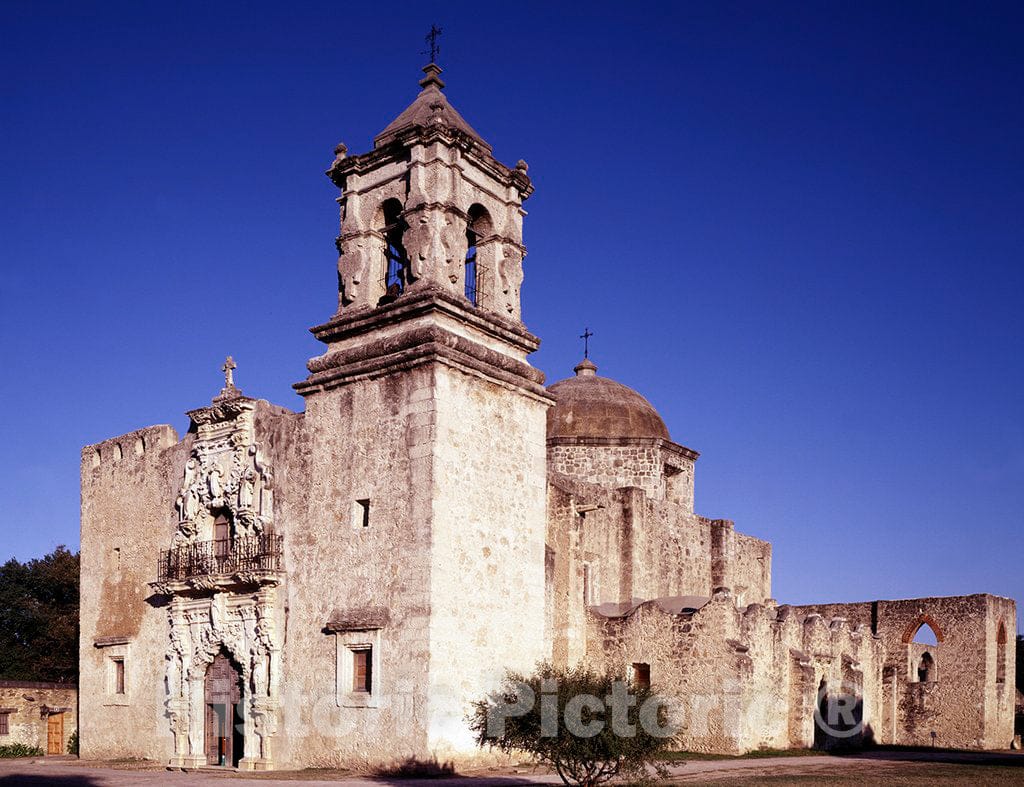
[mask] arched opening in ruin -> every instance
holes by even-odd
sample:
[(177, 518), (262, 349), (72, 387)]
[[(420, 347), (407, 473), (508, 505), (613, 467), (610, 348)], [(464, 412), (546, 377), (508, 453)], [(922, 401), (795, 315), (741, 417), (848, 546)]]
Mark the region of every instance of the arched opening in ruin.
[(939, 640), (934, 629), (926, 622), (922, 622), (918, 628), (913, 638), (913, 642), (918, 644), (933, 645), (937, 645)]
[(230, 656), (221, 649), (207, 669), (204, 688), (205, 702), (205, 748), (208, 765), (231, 767), (236, 767), (244, 753), (244, 701), (241, 671)]
[(814, 718), (814, 749), (826, 749), (828, 745), (828, 739), (827, 720), (829, 716), (829, 687), (826, 679), (823, 675), (819, 683), (817, 694)]
[(918, 682), (925, 683), (935, 681), (935, 664), (934, 659), (930, 653), (926, 651), (923, 654), (917, 666), (917, 672)]

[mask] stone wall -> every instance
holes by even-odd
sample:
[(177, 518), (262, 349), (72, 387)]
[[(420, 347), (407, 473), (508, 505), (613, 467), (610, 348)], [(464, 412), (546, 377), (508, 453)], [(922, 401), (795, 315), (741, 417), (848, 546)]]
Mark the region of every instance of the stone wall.
[(548, 468), (553, 472), (571, 477), (582, 482), (610, 489), (632, 486), (643, 489), (652, 500), (667, 500), (689, 512), (693, 511), (694, 465), (693, 452), (664, 440), (652, 438), (607, 439), (587, 438), (553, 438), (548, 441)]
[[(171, 733), (163, 713), (165, 697), (164, 654), (168, 641), (166, 611), (151, 602), (148, 584), (156, 579), (158, 553), (169, 548), (174, 534), (174, 499), (193, 436), (187, 435), (181, 443), (172, 427), (166, 425), (147, 428), (83, 448), (81, 465), (80, 640), (80, 698), (81, 706), (80, 753), (83, 758), (148, 758), (163, 761), (170, 752)], [(116, 659), (124, 662), (124, 693), (117, 694), (114, 673)]]
[(814, 712), (823, 686), (822, 697), (838, 696), (844, 680), (858, 684), (861, 703), (858, 712), (867, 726), (875, 725), (881, 658), (881, 644), (866, 631), (843, 624), (828, 626), (818, 615), (805, 620), (785, 608), (757, 605), (739, 609), (731, 592), (719, 592), (700, 610), (676, 614), (658, 602), (647, 602), (624, 617), (605, 618), (593, 613), (589, 619), (587, 659), (601, 667), (626, 671), (635, 663), (649, 664), (653, 689), (674, 700), (675, 715), (681, 729), (680, 747), (689, 750), (736, 754), (761, 748), (805, 747), (814, 744)]
[[(885, 650), (882, 726), (877, 735), (882, 742), (960, 748), (1007, 748), (1013, 736), (1013, 682), (1012, 645), (1016, 632), (1016, 613), (1014, 601), (981, 593), (980, 595), (801, 606), (801, 613), (816, 613), (828, 618), (841, 618), (872, 629), (882, 642)], [(921, 681), (916, 670), (925, 651), (933, 657), (935, 667), (931, 680)], [(934, 630), (938, 644), (930, 646), (913, 643), (919, 628), (926, 623)], [(997, 681), (1000, 624), (1005, 632), (1003, 681)]]
[[(432, 485), (431, 424), (435, 407), (433, 371), (424, 365), (405, 373), (363, 381), (308, 396), (302, 432), (293, 438), (288, 453), (289, 480), (283, 485), (286, 569), (290, 578), (287, 596), (287, 635), (283, 654), (285, 691), (277, 767), (325, 766), (403, 757), (426, 748), (429, 641), (431, 512), (429, 491)], [(370, 699), (350, 696), (353, 681), (344, 657), (351, 644), (372, 644), (377, 662)], [(366, 609), (385, 613), (369, 628), (358, 620)], [(366, 527), (359, 501), (369, 501)]]
[(464, 722), (472, 703), (494, 688), (506, 669), (528, 671), (551, 652), (545, 648), (545, 431), (549, 400), (510, 389), (450, 367), (440, 366), (435, 370), (435, 419), (432, 425), (434, 471), (430, 587), (430, 693), (429, 750), (439, 756), (476, 756), (479, 752)]
[(78, 703), (76, 686), (58, 683), (0, 680), (0, 714), (7, 716), (7, 734), (0, 734), (0, 746), (19, 744), (40, 749), (48, 754), (48, 725), (51, 718), (59, 715), (62, 719), (63, 734), (60, 754), (68, 754), (68, 743), (77, 730)]

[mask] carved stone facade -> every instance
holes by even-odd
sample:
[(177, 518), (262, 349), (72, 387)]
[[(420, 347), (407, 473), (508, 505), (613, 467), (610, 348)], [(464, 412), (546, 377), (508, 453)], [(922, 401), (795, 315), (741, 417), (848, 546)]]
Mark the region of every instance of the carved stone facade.
[[(522, 324), (523, 202), (533, 191), (525, 162), (507, 168), (446, 99), (438, 67), (430, 65), (415, 101), (360, 156), (339, 145), (328, 175), (339, 188), (338, 310), (312, 333), (326, 346), (296, 388), (306, 405), (299, 413), (242, 395), (225, 363), (225, 387), (210, 405), (189, 411), (190, 429), (181, 439), (170, 426), (151, 427), (87, 447), (82, 454), (81, 750), (84, 757), (145, 757), (185, 768), (221, 763), (251, 769), (388, 763), (408, 757), (468, 759), (481, 756), (464, 722), (470, 703), (492, 690), (506, 668), (528, 670), (540, 659), (636, 671), (687, 708), (686, 747), (712, 751), (832, 744), (814, 721), (822, 706), (850, 695), (859, 703), (861, 732), (883, 742), (919, 743), (935, 730), (943, 746), (1005, 747), (1012, 736), (1013, 659), (1005, 655), (1016, 634), (1014, 602), (987, 596), (798, 608), (771, 599), (771, 545), (693, 509), (697, 452), (675, 442), (657, 412), (639, 393), (601, 376), (587, 359), (571, 378), (549, 386), (527, 359), (540, 343)], [(923, 615), (945, 633), (927, 681), (913, 679), (926, 652), (903, 636)]]

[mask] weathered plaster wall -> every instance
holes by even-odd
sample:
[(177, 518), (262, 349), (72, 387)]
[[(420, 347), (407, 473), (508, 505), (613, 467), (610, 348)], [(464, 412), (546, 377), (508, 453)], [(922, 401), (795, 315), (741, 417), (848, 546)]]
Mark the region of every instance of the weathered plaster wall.
[[(433, 369), (423, 364), (407, 372), (353, 383), (308, 397), (303, 431), (293, 441), (288, 452), (289, 481), (283, 486), (286, 566), (289, 576), (283, 677), (286, 697), (278, 747), (279, 767), (325, 765), (397, 758), (426, 750), (429, 641), (432, 456), (432, 423), (436, 407)], [(352, 676), (339, 671), (339, 634), (326, 630), (332, 617), (358, 617), (366, 609), (384, 610), (384, 626), (362, 635), (378, 649), (379, 669), (374, 677), (373, 705), (361, 705), (348, 696)], [(369, 500), (369, 526), (364, 528), (355, 501)]]
[(464, 722), (471, 705), (495, 686), (507, 668), (527, 671), (549, 654), (545, 641), (545, 437), (547, 401), (446, 366), (435, 368), (435, 419), (427, 430), (432, 438), (434, 463), (430, 591), (430, 695), (429, 748), (440, 756), (445, 753), (479, 754)]
[[(150, 603), (147, 583), (156, 580), (158, 552), (169, 548), (174, 532), (174, 497), (192, 437), (179, 442), (175, 431), (167, 425), (147, 428), (82, 449), (81, 471), (81, 517), (80, 694), (81, 708), (80, 750), (82, 758), (129, 757), (164, 759), (170, 749), (170, 729), (164, 717), (164, 652), (167, 646), (167, 612)], [(114, 692), (112, 658), (125, 659), (125, 693), (119, 695)]]
[(69, 741), (77, 729), (77, 690), (75, 686), (57, 683), (13, 681), (0, 680), (0, 712), (8, 715), (8, 733), (0, 736), (0, 746), (19, 744), (40, 749), (48, 754), (48, 722), (51, 714), (59, 713), (63, 718), (62, 754), (66, 754)]

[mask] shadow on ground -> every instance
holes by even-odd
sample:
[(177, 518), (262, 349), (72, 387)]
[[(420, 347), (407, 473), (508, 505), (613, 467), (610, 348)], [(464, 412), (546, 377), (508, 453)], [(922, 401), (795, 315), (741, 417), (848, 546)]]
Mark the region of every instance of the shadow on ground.
[(98, 787), (102, 783), (91, 777), (80, 775), (55, 775), (51, 774), (41, 775), (19, 774), (0, 776), (0, 784), (4, 787), (41, 787), (45, 786), (50, 787)]
[(534, 784), (530, 780), (508, 776), (498, 776), (464, 775), (457, 772), (452, 762), (440, 762), (435, 758), (424, 760), (411, 757), (398, 764), (378, 770), (368, 775), (369, 779), (384, 784), (406, 785), (413, 780), (430, 780), (439, 787), (447, 783), (457, 784), (461, 786), (473, 783), (485, 783), (489, 787), (513, 787), (517, 785)]
[(986, 751), (889, 746), (878, 746), (857, 751), (833, 752), (834, 756), (891, 761), (910, 761), (955, 764), (985, 765), (1005, 767), (1012, 767), (1024, 769), (1024, 752), (996, 751)]

